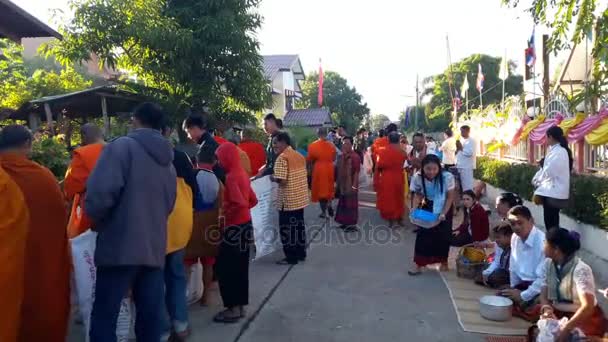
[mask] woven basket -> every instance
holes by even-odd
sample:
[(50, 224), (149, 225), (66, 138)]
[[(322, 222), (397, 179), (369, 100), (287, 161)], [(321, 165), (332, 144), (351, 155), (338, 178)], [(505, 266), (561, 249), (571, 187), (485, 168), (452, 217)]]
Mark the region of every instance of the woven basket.
[(465, 246), (460, 249), (458, 257), (456, 261), (456, 266), (457, 276), (461, 278), (472, 279), (476, 279), (483, 271), (488, 265), (486, 261), (486, 255), (484, 250), (475, 248), (470, 246)]

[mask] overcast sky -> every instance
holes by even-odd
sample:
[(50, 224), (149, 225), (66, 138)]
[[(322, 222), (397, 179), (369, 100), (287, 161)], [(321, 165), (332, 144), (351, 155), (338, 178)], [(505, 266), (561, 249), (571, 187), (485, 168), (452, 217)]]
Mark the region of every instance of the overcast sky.
[[(448, 65), (446, 35), (449, 35), (452, 63), (474, 53), (481, 53), (502, 57), (507, 49), (508, 58), (516, 60), (521, 68), (523, 59), (523, 52), (532, 30), (532, 19), (521, 9), (513, 10), (501, 6), (501, 0), (373, 0), (263, 0), (260, 9), (264, 19), (264, 25), (258, 36), (262, 45), (261, 54), (300, 54), (306, 73), (318, 69), (318, 60), (322, 57), (324, 69), (339, 72), (361, 93), (374, 114), (386, 114), (394, 120), (405, 106), (415, 103), (415, 83), (417, 74), (422, 78), (443, 71)], [(51, 9), (59, 8), (67, 11), (66, 0), (12, 0), (42, 20), (51, 24)], [(541, 33), (537, 28), (537, 45)]]

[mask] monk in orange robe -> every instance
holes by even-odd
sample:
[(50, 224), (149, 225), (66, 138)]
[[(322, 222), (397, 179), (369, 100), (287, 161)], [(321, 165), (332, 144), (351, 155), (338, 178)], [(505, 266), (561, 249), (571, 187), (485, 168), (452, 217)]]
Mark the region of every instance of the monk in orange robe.
[[(70, 239), (79, 235), (91, 227), (91, 221), (84, 213), (83, 207), (86, 188), (86, 183), (98, 160), (105, 145), (103, 138), (103, 134), (100, 128), (93, 124), (84, 124), (81, 129), (81, 134), (83, 146), (74, 150), (72, 160), (69, 166), (64, 179), (64, 191), (67, 199), (72, 205), (72, 213), (68, 227), (68, 236)], [(80, 207), (80, 214), (75, 210)]]
[(251, 163), (252, 173), (249, 175), (252, 177), (256, 175), (262, 167), (266, 164), (266, 160), (267, 156), (264, 146), (260, 143), (249, 138), (246, 130), (244, 133), (245, 136), (240, 144), (238, 144), (238, 147), (245, 152), (248, 156)]
[(334, 175), (335, 169), (334, 162), (336, 158), (336, 148), (334, 144), (326, 140), (327, 136), (327, 129), (323, 127), (318, 129), (318, 135), (319, 139), (309, 145), (308, 148), (307, 160), (309, 164), (309, 168), (312, 172), (312, 194), (311, 199), (313, 203), (320, 202), (321, 212), (320, 218), (327, 218), (327, 213), (333, 217), (333, 209), (330, 202), (335, 197), (335, 184)]
[(378, 158), (380, 151), (384, 150), (389, 144), (388, 139), (385, 135), (385, 131), (383, 129), (379, 131), (379, 137), (373, 143), (371, 147), (372, 160), (373, 164), (373, 185), (374, 191), (378, 192), (379, 182), (379, 174), (377, 171), (377, 164)]
[(27, 158), (31, 151), (32, 135), (26, 127), (18, 125), (4, 127), (0, 133), (0, 166), (11, 176), (22, 192), (30, 215), (25, 254), (25, 264), (24, 291), (21, 309), (21, 318), (17, 341), (22, 342), (44, 341), (49, 342), (64, 342), (66, 338), (70, 308), (70, 294), (69, 283), (70, 261), (66, 228), (67, 224), (67, 213), (63, 195), (56, 179), (50, 171)]
[(404, 186), (403, 166), (406, 159), (406, 153), (400, 148), (399, 139), (399, 134), (396, 132), (391, 132), (388, 137), (389, 143), (388, 147), (380, 151), (376, 168), (379, 175), (379, 181), (377, 193), (377, 207), (379, 210), (382, 218), (388, 221), (391, 228), (396, 221), (402, 226), (402, 222), (404, 211), (404, 196), (402, 190)]
[(25, 252), (29, 222), (29, 213), (21, 190), (8, 174), (0, 166), (0, 223), (0, 259), (2, 263), (0, 267), (0, 310), (0, 341), (16, 341), (21, 319), (21, 308), (24, 289), (23, 285), (25, 272)]

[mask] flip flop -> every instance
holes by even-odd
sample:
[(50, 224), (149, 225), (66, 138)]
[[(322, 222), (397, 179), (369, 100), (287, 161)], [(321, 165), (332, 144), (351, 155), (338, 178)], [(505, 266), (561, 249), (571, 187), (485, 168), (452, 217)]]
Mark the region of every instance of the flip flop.
[(411, 271), (406, 272), (409, 274), (407, 275), (414, 276), (418, 276), (422, 274), (422, 271), (421, 270), (413, 271), (409, 270)]
[(232, 324), (237, 322), (243, 317), (239, 314), (238, 316), (227, 316), (226, 314), (227, 310), (225, 310), (220, 312), (214, 316), (213, 321), (217, 323)]

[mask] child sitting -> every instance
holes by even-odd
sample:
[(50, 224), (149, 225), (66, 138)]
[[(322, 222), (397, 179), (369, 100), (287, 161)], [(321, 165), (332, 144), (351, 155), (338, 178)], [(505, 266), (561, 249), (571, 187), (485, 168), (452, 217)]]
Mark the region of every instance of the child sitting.
[[(493, 228), (493, 230), (495, 237), (495, 253), (493, 261), (487, 269), (483, 271), (481, 276), (474, 281), (478, 284), (488, 286), (492, 288), (500, 288), (510, 285), (510, 278), (509, 265), (511, 250), (511, 240), (513, 232), (509, 223), (505, 221)], [(487, 243), (477, 243), (478, 247), (487, 247)]]

